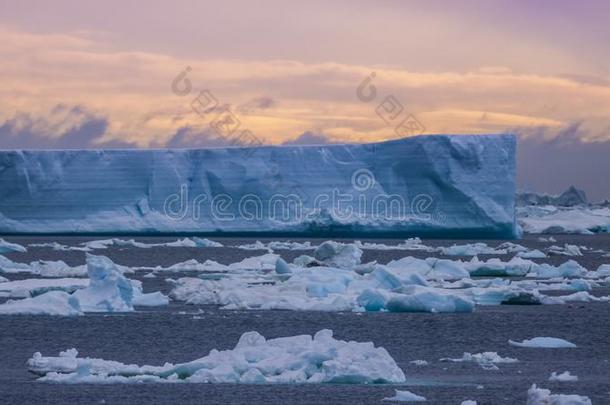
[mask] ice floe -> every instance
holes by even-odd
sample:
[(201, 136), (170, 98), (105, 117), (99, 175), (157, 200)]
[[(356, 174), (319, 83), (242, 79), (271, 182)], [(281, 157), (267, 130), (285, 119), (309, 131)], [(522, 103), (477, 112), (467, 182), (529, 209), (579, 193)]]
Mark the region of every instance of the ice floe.
[(24, 246), (6, 241), (4, 239), (0, 238), (0, 254), (15, 252), (26, 252), (27, 250)]
[(89, 278), (30, 279), (0, 283), (0, 295), (23, 299), (16, 301), (10, 301), (0, 306), (0, 311), (4, 314), (32, 314), (73, 315), (85, 312), (126, 312), (134, 310), (134, 305), (151, 306), (167, 305), (169, 301), (168, 297), (158, 292), (143, 294), (140, 281), (127, 279), (117, 265), (104, 256), (87, 255), (87, 270)]
[(120, 383), (143, 382), (244, 383), (250, 384), (271, 383), (405, 383), (405, 375), (387, 351), (370, 343), (348, 342), (335, 339), (331, 330), (321, 330), (313, 336), (305, 335), (268, 339), (256, 332), (247, 332), (243, 334), (234, 348), (229, 350), (211, 350), (207, 356), (187, 363), (177, 364), (166, 363), (162, 366), (137, 365), (92, 358), (79, 358), (77, 350), (71, 349), (60, 353), (58, 357), (44, 357), (38, 352), (27, 362), (28, 370), (40, 377), (39, 381), (62, 383)]
[(552, 394), (550, 390), (541, 388), (538, 388), (536, 384), (532, 384), (527, 393), (527, 400), (526, 405), (592, 405), (591, 401), (588, 397), (574, 394), (569, 395), (563, 394)]
[(32, 298), (28, 298), (17, 300), (10, 300), (0, 306), (0, 314), (7, 314), (12, 315), (16, 314), (27, 315), (42, 315), (65, 316), (74, 316), (83, 314), (78, 298), (63, 291), (50, 291)]
[(572, 375), (569, 371), (566, 371), (562, 373), (552, 372), (549, 378), (549, 381), (564, 382), (573, 382), (578, 381), (578, 377), (576, 375)]
[(573, 348), (577, 347), (575, 344), (563, 339), (551, 337), (534, 337), (536, 338), (528, 339), (524, 340), (521, 342), (510, 340), (508, 342), (511, 346), (527, 348)]
[(449, 362), (472, 362), (478, 364), (482, 368), (486, 370), (498, 370), (496, 364), (507, 363), (514, 363), (518, 362), (518, 359), (507, 357), (502, 357), (496, 352), (485, 352), (473, 354), (465, 352), (462, 357), (458, 358), (441, 358), (440, 361)]
[(426, 401), (425, 397), (418, 395), (406, 390), (395, 390), (395, 395), (391, 397), (383, 398), (383, 401), (387, 401), (408, 402), (421, 402)]

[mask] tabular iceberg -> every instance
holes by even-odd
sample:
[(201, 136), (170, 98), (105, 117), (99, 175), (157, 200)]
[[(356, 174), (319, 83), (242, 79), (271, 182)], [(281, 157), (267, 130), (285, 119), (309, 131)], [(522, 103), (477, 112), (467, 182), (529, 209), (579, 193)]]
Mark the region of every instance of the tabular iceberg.
[(162, 233), (304, 235), (428, 236), (509, 238), (517, 235), (515, 216), (515, 137), (511, 135), (434, 135), (369, 144), (179, 150), (104, 150), (10, 151), (0, 152), (0, 233), (114, 233), (147, 234)]

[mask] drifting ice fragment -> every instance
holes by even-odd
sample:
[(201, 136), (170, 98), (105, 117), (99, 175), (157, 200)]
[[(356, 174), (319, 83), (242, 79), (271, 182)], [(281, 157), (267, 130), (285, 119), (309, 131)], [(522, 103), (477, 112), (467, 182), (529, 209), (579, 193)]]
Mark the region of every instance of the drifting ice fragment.
[(572, 375), (569, 371), (565, 371), (565, 372), (559, 374), (556, 372), (552, 372), (551, 376), (549, 377), (549, 381), (566, 382), (571, 382), (578, 381), (578, 377), (576, 375)]
[(8, 253), (13, 252), (26, 252), (26, 248), (18, 244), (8, 242), (1, 238), (0, 239), (0, 254)]
[(63, 383), (126, 383), (146, 381), (156, 382), (233, 383), (349, 383), (354, 384), (377, 383), (405, 383), (405, 375), (385, 349), (369, 343), (348, 342), (335, 339), (331, 330), (321, 330), (313, 336), (307, 335), (268, 339), (256, 332), (243, 333), (234, 349), (221, 351), (214, 349), (205, 357), (190, 362), (175, 365), (167, 363), (163, 366), (141, 366), (97, 359), (77, 357), (78, 353), (75, 349), (60, 353), (60, 357), (44, 357), (38, 352), (27, 362), (29, 372), (42, 376), (39, 380)]
[(426, 398), (405, 390), (395, 390), (395, 395), (392, 397), (384, 398), (383, 401), (388, 401), (409, 402), (421, 402), (426, 401)]
[(536, 384), (532, 384), (527, 393), (528, 395), (526, 405), (592, 405), (591, 401), (587, 396), (558, 394), (552, 394), (550, 390), (536, 387)]
[(522, 342), (518, 342), (510, 340), (508, 341), (511, 346), (533, 348), (574, 348), (578, 346), (566, 340), (558, 338), (550, 337), (535, 337), (535, 338), (523, 340)]

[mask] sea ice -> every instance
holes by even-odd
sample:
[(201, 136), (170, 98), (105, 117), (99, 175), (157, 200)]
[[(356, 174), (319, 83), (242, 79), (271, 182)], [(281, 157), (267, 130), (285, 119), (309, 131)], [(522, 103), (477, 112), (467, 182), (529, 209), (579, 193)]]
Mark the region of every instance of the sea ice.
[(11, 315), (42, 315), (69, 316), (82, 315), (83, 313), (78, 300), (74, 296), (62, 291), (51, 291), (34, 297), (17, 300), (10, 300), (0, 306), (0, 314)]
[(175, 365), (168, 363), (162, 366), (142, 366), (98, 359), (78, 357), (78, 352), (74, 349), (59, 353), (59, 357), (43, 357), (38, 351), (27, 363), (29, 371), (40, 376), (39, 381), (66, 383), (125, 383), (145, 381), (156, 382), (233, 383), (259, 384), (264, 383), (349, 383), (354, 384), (377, 383), (405, 383), (405, 375), (385, 349), (369, 343), (348, 342), (335, 339), (331, 330), (321, 330), (313, 336), (305, 335), (268, 339), (256, 332), (247, 332), (243, 334), (234, 349), (221, 351), (214, 349), (205, 357), (190, 362)]
[(0, 238), (0, 254), (8, 253), (13, 252), (26, 252), (27, 250), (24, 246), (6, 241), (4, 239)]
[(496, 352), (485, 352), (473, 354), (465, 352), (461, 358), (441, 358), (440, 361), (451, 362), (473, 362), (477, 364), (482, 368), (486, 370), (498, 370), (496, 364), (503, 363), (515, 363), (519, 361), (516, 358), (502, 357)]
[(406, 390), (395, 390), (395, 395), (391, 397), (383, 398), (383, 401), (388, 401), (409, 402), (421, 402), (426, 401), (426, 398), (418, 395)]
[[(76, 312), (119, 312), (134, 311), (133, 305), (151, 306), (168, 305), (168, 297), (158, 292), (143, 294), (140, 281), (127, 279), (119, 267), (109, 259), (103, 256), (96, 256), (87, 254), (87, 271), (90, 278), (29, 279), (0, 283), (0, 295), (23, 298), (19, 301), (14, 301), (0, 305), (4, 313), (15, 312), (15, 308), (36, 308), (30, 313), (59, 315), (65, 313), (72, 315)], [(64, 294), (56, 294), (57, 290)]]
[(566, 372), (560, 373), (552, 372), (551, 376), (549, 377), (549, 381), (566, 382), (571, 382), (578, 381), (578, 377), (576, 375), (572, 375), (569, 371), (564, 371)]
[(538, 388), (536, 384), (532, 384), (527, 393), (528, 395), (526, 405), (592, 405), (591, 401), (588, 397), (579, 395), (553, 394), (548, 389)]
[(535, 337), (535, 338), (523, 340), (522, 342), (519, 342), (511, 340), (508, 341), (511, 346), (530, 348), (574, 348), (578, 346), (566, 340), (558, 338), (550, 337)]
[(362, 250), (355, 244), (347, 244), (331, 241), (327, 241), (318, 246), (314, 251), (314, 258), (327, 266), (345, 269), (351, 269), (361, 263)]

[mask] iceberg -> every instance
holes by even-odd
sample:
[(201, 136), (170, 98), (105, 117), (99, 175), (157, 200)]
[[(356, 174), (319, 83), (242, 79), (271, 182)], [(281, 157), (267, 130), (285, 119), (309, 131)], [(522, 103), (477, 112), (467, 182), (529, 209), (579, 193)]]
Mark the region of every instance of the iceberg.
[(515, 170), (516, 138), (511, 135), (427, 135), (377, 143), (315, 146), (271, 146), (252, 148), (220, 148), (181, 150), (90, 150), (6, 151), (0, 153), (0, 234), (156, 234), (341, 235), (374, 237), (406, 235), (483, 238), (514, 238), (518, 234), (515, 216)]
[(152, 382), (232, 383), (260, 384), (265, 383), (345, 383), (356, 384), (379, 383), (405, 383), (404, 373), (384, 348), (375, 346), (370, 342), (364, 343), (334, 339), (332, 330), (321, 330), (313, 336), (305, 335), (268, 339), (256, 332), (245, 332), (233, 349), (221, 351), (214, 349), (205, 357), (187, 363), (177, 364), (166, 363), (162, 366), (136, 365), (91, 358), (79, 358), (77, 350), (71, 349), (60, 353), (58, 357), (44, 357), (38, 351), (27, 361), (28, 371), (40, 376), (39, 381), (62, 383), (132, 383), (145, 381)]

